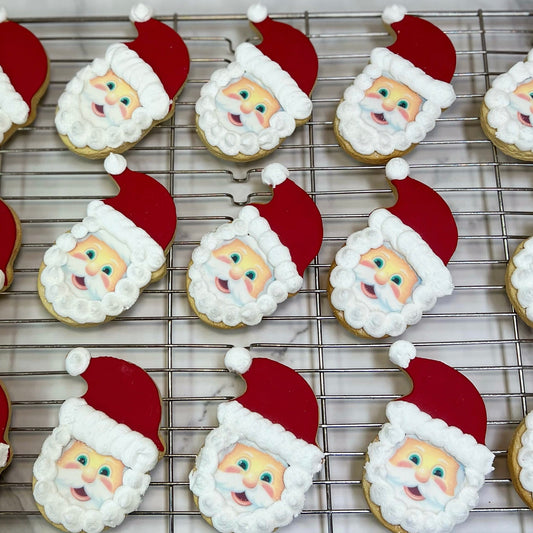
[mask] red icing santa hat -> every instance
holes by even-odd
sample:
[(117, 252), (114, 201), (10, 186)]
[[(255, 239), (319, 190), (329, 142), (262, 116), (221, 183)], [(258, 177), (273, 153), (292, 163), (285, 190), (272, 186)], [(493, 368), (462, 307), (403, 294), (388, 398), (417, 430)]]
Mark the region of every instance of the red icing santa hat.
[(320, 212), (311, 197), (301, 188), (289, 179), (289, 172), (282, 164), (274, 163), (264, 167), (262, 174), (262, 181), (273, 188), (273, 198), (268, 204), (250, 204), (259, 210), (260, 216), (267, 220), (272, 231), (277, 234), (281, 243), (289, 249), (291, 260), (295, 264), (297, 272), (301, 277), (306, 268), (317, 254), (321, 247), (323, 236), (323, 226)]
[(106, 58), (115, 74), (123, 79), (135, 89), (138, 93), (141, 105), (151, 113), (153, 119), (162, 119), (167, 115), (176, 97), (186, 80), (190, 66), (190, 60), (187, 48), (182, 38), (169, 26), (157, 20), (152, 18), (152, 9), (142, 4), (138, 4), (132, 7), (129, 18), (135, 25), (139, 36), (133, 41), (125, 43), (117, 43), (110, 46), (106, 53)]
[(77, 348), (70, 351), (67, 356), (65, 365), (68, 373), (73, 376), (81, 375), (88, 384), (87, 392), (80, 398), (71, 398), (65, 401), (60, 410), (59, 424), (68, 426), (72, 437), (83, 442), (102, 455), (110, 455), (121, 461), (126, 466), (135, 470), (146, 472), (154, 467), (160, 455), (164, 453), (165, 447), (159, 434), (159, 427), (161, 420), (161, 401), (157, 387), (153, 381), (143, 369), (129, 362), (112, 357), (94, 357), (84, 348)]
[(11, 415), (11, 404), (6, 391), (1, 382), (0, 384), (0, 469), (4, 469), (9, 463), (12, 457), (11, 449), (8, 443), (8, 434)]
[(387, 407), (387, 416), (392, 423), (400, 426), (406, 433), (444, 449), (466, 467), (476, 468), (485, 474), (491, 471), (493, 455), (485, 445), (487, 418), (484, 402), (476, 388), (465, 376), (453, 368), (439, 361), (416, 357), (416, 348), (409, 341), (396, 341), (390, 348), (389, 356), (392, 362), (401, 367), (411, 378), (413, 385), (411, 393), (398, 400), (389, 403)]
[[(45, 51), (39, 39), (30, 31), (17, 23), (7, 20), (5, 8), (0, 7), (0, 81), (2, 72), (7, 76), (9, 84), (15, 92), (13, 96), (19, 95), (21, 99), (11, 97), (4, 109), (13, 123), (22, 124), (26, 122), (32, 109), (32, 101), (46, 82), (48, 75), (48, 59)], [(5, 88), (0, 88), (0, 94), (4, 99), (7, 95), (2, 92)]]
[(0, 244), (0, 292), (8, 288), (12, 281), (12, 263), (16, 254), (20, 246), (20, 233), (18, 229), (19, 223), (18, 219), (14, 211), (10, 208), (0, 199), (0, 227), (2, 232)]
[(382, 20), (391, 27), (396, 36), (396, 41), (387, 48), (377, 48), (372, 51), (371, 62), (383, 68), (384, 73), (405, 84), (427, 100), (433, 101), (442, 108), (449, 107), (455, 98), (455, 94), (450, 84), (455, 71), (456, 61), (456, 53), (453, 45), (444, 32), (430, 22), (418, 17), (406, 15), (406, 7), (399, 5), (391, 5), (384, 9), (382, 16)]
[(318, 405), (313, 391), (307, 382), (292, 369), (278, 362), (264, 358), (252, 358), (248, 350), (235, 346), (226, 353), (225, 365), (230, 370), (241, 374), (246, 383), (246, 391), (234, 401), (219, 405), (218, 413), (219, 423), (229, 425), (246, 440), (266, 451), (273, 453), (290, 465), (298, 465), (310, 472), (317, 472), (321, 467), (323, 454), (316, 444), (316, 436), (318, 428)]

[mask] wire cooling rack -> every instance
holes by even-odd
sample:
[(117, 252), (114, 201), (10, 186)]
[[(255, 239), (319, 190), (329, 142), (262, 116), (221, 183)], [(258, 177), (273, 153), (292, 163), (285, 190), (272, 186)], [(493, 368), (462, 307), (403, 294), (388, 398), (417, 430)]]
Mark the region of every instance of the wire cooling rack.
[[(0, 151), (0, 195), (20, 214), (24, 239), (15, 269), (16, 279), (10, 290), (0, 296), (0, 374), (14, 403), (10, 437), (16, 456), (0, 480), (0, 531), (25, 532), (56, 531), (38, 513), (31, 495), (32, 465), (46, 436), (57, 423), (58, 407), (67, 397), (82, 395), (84, 383), (64, 373), (64, 357), (73, 346), (86, 346), (95, 354), (122, 357), (145, 367), (161, 389), (167, 453), (153, 472), (153, 482), (140, 508), (120, 526), (121, 531), (200, 533), (212, 531), (195, 509), (186, 478), (209, 430), (216, 425), (216, 406), (243, 392), (242, 380), (224, 370), (222, 357), (232, 344), (250, 346), (253, 354), (275, 358), (297, 369), (313, 386), (321, 410), (318, 441), (326, 453), (324, 468), (309, 491), (304, 512), (284, 531), (330, 533), (384, 530), (366, 508), (360, 483), (366, 449), (384, 421), (386, 403), (409, 392), (409, 380), (387, 360), (389, 342), (356, 339), (336, 322), (328, 305), (325, 288), (329, 265), (348, 234), (365, 226), (369, 211), (394, 203), (381, 166), (372, 167), (355, 162), (337, 146), (331, 122), (343, 91), (367, 63), (371, 48), (392, 43), (376, 13), (291, 13), (271, 15), (298, 27), (312, 38), (320, 59), (319, 77), (313, 95), (314, 117), (269, 158), (243, 166), (217, 160), (203, 146), (194, 131), (194, 104), (211, 72), (232, 59), (235, 45), (254, 36), (244, 16), (161, 16), (185, 38), (192, 60), (189, 80), (177, 103), (175, 117), (159, 126), (127, 155), (130, 168), (151, 174), (168, 187), (176, 202), (179, 218), (177, 235), (168, 258), (168, 276), (148, 288), (134, 308), (112, 322), (97, 328), (69, 328), (52, 319), (40, 304), (36, 289), (37, 272), (44, 252), (60, 233), (82, 217), (89, 200), (113, 196), (116, 192), (100, 161), (87, 161), (66, 150), (57, 135), (52, 121), (58, 96), (71, 76), (112, 42), (134, 39), (135, 31), (126, 18), (48, 18), (19, 20), (41, 38), (51, 60), (51, 83), (33, 125), (19, 132)], [(463, 371), (477, 385), (486, 403), (489, 419), (487, 444), (496, 454), (495, 467), (469, 520), (455, 529), (460, 532), (532, 532), (533, 516), (513, 490), (506, 466), (506, 450), (514, 429), (532, 405), (533, 332), (516, 317), (504, 293), (504, 274), (507, 260), (522, 239), (533, 234), (532, 165), (504, 157), (482, 136), (478, 116), (481, 100), (493, 77), (525, 57), (532, 45), (531, 12), (464, 11), (419, 13), (446, 31), (457, 49), (458, 66), (453, 82), (458, 98), (426, 139), (408, 157), (412, 176), (435, 188), (451, 206), (459, 228), (459, 243), (450, 265), (456, 289), (402, 336), (417, 345), (419, 355), (437, 358)], [(185, 273), (192, 251), (203, 234), (235, 216), (242, 205), (268, 196), (268, 189), (259, 182), (262, 165), (276, 160), (291, 168), (293, 178), (312, 195), (323, 215), (325, 238), (320, 254), (306, 272), (304, 288), (257, 327), (231, 331), (212, 330), (189, 310), (185, 288)]]

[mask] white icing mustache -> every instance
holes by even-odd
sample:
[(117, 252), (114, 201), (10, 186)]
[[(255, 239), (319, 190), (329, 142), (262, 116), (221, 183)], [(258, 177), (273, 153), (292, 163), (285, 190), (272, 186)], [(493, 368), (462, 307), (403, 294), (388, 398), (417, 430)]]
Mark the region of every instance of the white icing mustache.
[[(242, 475), (238, 473), (229, 473), (218, 470), (215, 474), (215, 480), (217, 488), (227, 501), (231, 503), (234, 508), (243, 512), (248, 512), (258, 508), (265, 508), (272, 504), (274, 501), (259, 484), (252, 488), (244, 487)], [(241, 506), (232, 499), (231, 492), (240, 493), (244, 493), (252, 505)]]
[[(264, 128), (264, 126), (260, 124), (254, 112), (246, 113), (242, 112), (241, 107), (241, 101), (227, 96), (219, 89), (215, 97), (215, 101), (217, 108), (217, 115), (222, 125), (227, 129), (241, 133), (249, 131), (256, 133), (260, 133)], [(227, 115), (229, 113), (239, 116), (242, 123), (242, 126), (235, 125), (230, 122)]]
[[(68, 255), (67, 264), (65, 268), (65, 283), (76, 296), (89, 300), (100, 300), (109, 292), (104, 285), (100, 273), (92, 276), (86, 272), (86, 267), (87, 263), (83, 260)], [(78, 277), (83, 278), (87, 290), (82, 290), (73, 285), (71, 277), (69, 273), (73, 274)]]
[[(367, 96), (365, 96), (360, 103), (361, 108), (368, 113), (363, 112), (361, 116), (368, 124), (378, 129), (378, 131), (387, 131), (392, 132), (405, 130), (408, 122), (401, 114), (399, 110), (395, 108), (391, 111), (385, 110), (382, 105), (380, 99)], [(382, 114), (384, 118), (388, 123), (382, 125), (375, 122), (370, 115), (371, 112), (378, 114)]]
[[(362, 301), (373, 307), (377, 307), (386, 311), (400, 311), (404, 305), (397, 299), (388, 283), (382, 285), (376, 282), (374, 269), (360, 264), (358, 264), (354, 269), (357, 282), (354, 288), (355, 291)], [(362, 291), (360, 287), (360, 282), (372, 286), (377, 297), (375, 300), (367, 297)]]

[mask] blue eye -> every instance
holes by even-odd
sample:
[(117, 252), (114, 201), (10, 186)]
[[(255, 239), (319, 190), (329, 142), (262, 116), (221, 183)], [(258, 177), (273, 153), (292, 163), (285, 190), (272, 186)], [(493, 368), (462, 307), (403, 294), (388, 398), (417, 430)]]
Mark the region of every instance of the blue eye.
[(389, 95), (389, 91), (385, 88), (380, 88), (378, 91), (378, 93), (382, 96), (386, 98)]
[(265, 113), (266, 109), (266, 106), (262, 104), (258, 104), (255, 109), (260, 113), (262, 114)]
[(245, 471), (249, 469), (249, 464), (248, 460), (244, 459), (240, 459), (237, 461), (237, 465), (242, 469)]
[(265, 472), (261, 474), (260, 479), (262, 481), (270, 484), (273, 480), (273, 477), (271, 473), (269, 472)]
[(86, 466), (87, 465), (89, 461), (87, 456), (83, 454), (80, 454), (76, 459), (77, 462), (84, 466)]
[(247, 99), (249, 96), (249, 92), (246, 90), (241, 90), (240, 92), (239, 90), (239, 94), (243, 99)]
[(110, 477), (111, 473), (111, 471), (109, 467), (108, 466), (104, 466), (99, 469), (98, 474), (106, 477)]
[(113, 272), (112, 266), (106, 265), (101, 268), (101, 271), (108, 276), (110, 276)]
[(120, 99), (120, 101), (123, 105), (128, 106), (130, 103), (130, 98), (126, 97), (124, 97)]
[(106, 83), (106, 85), (110, 91), (114, 90), (116, 87), (116, 86), (115, 82), (110, 81)]
[(403, 280), (402, 280), (401, 276), (397, 275), (393, 275), (391, 278), (391, 282), (399, 286), (401, 285)]
[(407, 101), (405, 100), (401, 100), (398, 102), (398, 106), (403, 108), (406, 109), (407, 109), (409, 105)]
[(531, 92), (530, 94), (529, 92), (529, 97), (533, 99), (533, 92)]
[(416, 465), (418, 465), (421, 463), (421, 459), (419, 455), (415, 453), (409, 456), (409, 460)]
[(384, 266), (384, 261), (382, 258), (378, 257), (377, 257), (373, 259), (374, 264), (380, 269)]
[(236, 253), (233, 253), (230, 256), (230, 260), (231, 258), (232, 262), (236, 264), (240, 262), (241, 258), (240, 254)]
[(251, 270), (250, 270), (245, 273), (245, 274), (249, 279), (253, 281), (255, 280), (257, 276), (255, 271)]
[(437, 477), (442, 478), (444, 477), (444, 471), (442, 467), (435, 467), (432, 472), (433, 475)]
[(96, 251), (92, 249), (87, 249), (85, 252), (85, 253), (90, 260), (91, 260), (95, 259), (96, 255)]

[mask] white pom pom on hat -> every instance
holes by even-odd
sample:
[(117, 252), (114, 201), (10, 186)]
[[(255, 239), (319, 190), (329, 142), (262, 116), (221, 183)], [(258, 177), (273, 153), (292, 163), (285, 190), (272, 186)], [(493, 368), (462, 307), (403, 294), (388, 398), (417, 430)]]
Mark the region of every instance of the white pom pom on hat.
[(262, 182), (273, 187), (282, 183), (289, 177), (289, 172), (287, 168), (283, 165), (279, 163), (273, 163), (268, 165), (263, 169), (262, 174)]
[(153, 9), (145, 4), (140, 3), (133, 6), (130, 11), (129, 18), (132, 22), (145, 22), (152, 18), (153, 13)]
[(104, 167), (107, 173), (111, 175), (118, 175), (125, 171), (127, 167), (127, 162), (124, 156), (120, 155), (121, 154), (110, 153), (104, 161)]
[(228, 351), (225, 356), (225, 365), (228, 370), (241, 374), (243, 374), (249, 369), (251, 365), (252, 359), (250, 352), (246, 348), (242, 347), (235, 346)]
[(401, 21), (404, 17), (407, 11), (406, 7), (401, 5), (394, 4), (389, 6), (385, 7), (382, 13), (382, 20), (387, 24), (392, 24)]
[(0, 6), (0, 23), (5, 21), (6, 19), (7, 21), (7, 13), (6, 9), (2, 6)]
[(416, 354), (416, 350), (415, 346), (411, 343), (404, 340), (400, 340), (393, 343), (390, 348), (389, 353), (389, 358), (393, 363), (402, 368), (407, 368), (411, 360), (415, 358)]
[(67, 355), (65, 363), (65, 366), (68, 373), (73, 376), (81, 375), (88, 367), (90, 363), (91, 357), (90, 352), (86, 349), (82, 347), (78, 347), (71, 350)]
[(264, 21), (268, 15), (267, 7), (262, 4), (258, 3), (250, 6), (247, 11), (247, 17), (251, 22), (258, 23)]
[(397, 157), (388, 161), (385, 168), (386, 177), (390, 180), (402, 180), (408, 177), (410, 168), (406, 160), (402, 158)]

